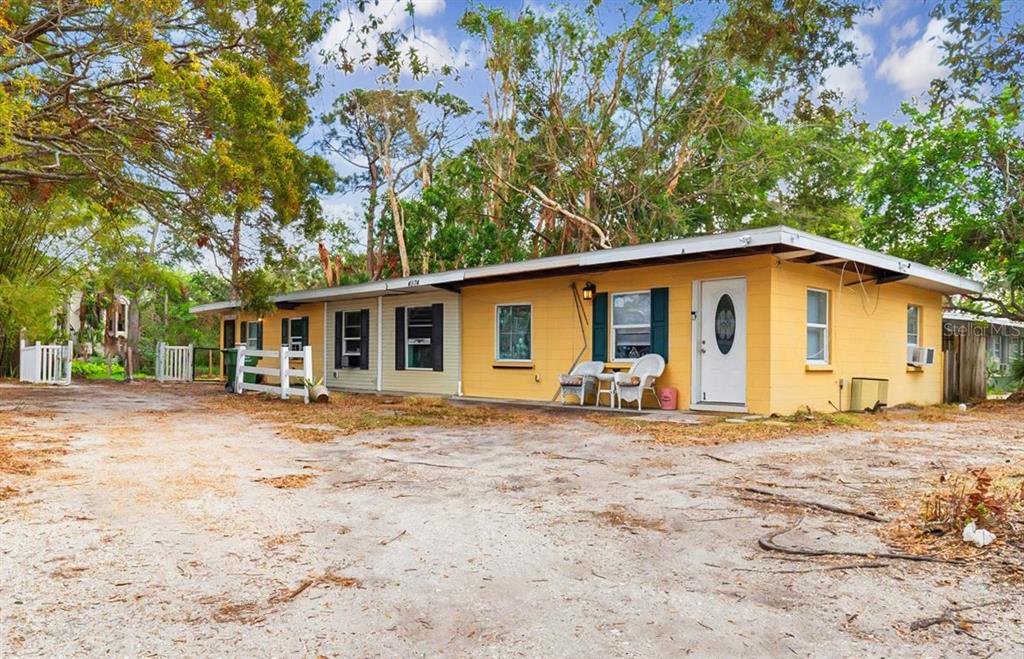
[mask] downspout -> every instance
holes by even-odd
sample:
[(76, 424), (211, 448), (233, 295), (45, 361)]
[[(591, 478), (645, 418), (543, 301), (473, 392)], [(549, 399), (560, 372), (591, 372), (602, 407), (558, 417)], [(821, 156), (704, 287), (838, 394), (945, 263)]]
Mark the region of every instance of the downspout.
[[(589, 343), (586, 330), (585, 310), (576, 283), (572, 282), (570, 286), (573, 296), (574, 306), (576, 311), (582, 338), (583, 344), (580, 351), (575, 358), (569, 370), (574, 369), (589, 347)], [(558, 399), (559, 395), (557, 390), (550, 401), (554, 402)]]
[(322, 381), (325, 387), (327, 383), (328, 362), (327, 357), (328, 352), (327, 350), (328, 342), (327, 338), (328, 330), (328, 317), (327, 304), (326, 300), (323, 304), (323, 331), (322, 335), (323, 347), (323, 368)]

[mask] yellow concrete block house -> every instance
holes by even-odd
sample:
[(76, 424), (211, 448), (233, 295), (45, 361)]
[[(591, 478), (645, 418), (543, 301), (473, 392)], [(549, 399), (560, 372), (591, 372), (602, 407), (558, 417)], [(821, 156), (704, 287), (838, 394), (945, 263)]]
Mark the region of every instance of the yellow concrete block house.
[[(559, 399), (560, 377), (584, 361), (603, 362), (607, 372), (627, 370), (641, 356), (656, 352), (666, 361), (655, 388), (677, 390), (679, 409), (788, 414), (804, 408), (820, 411), (859, 409), (873, 404), (938, 403), (942, 396), (941, 340), (943, 296), (980, 293), (980, 283), (903, 259), (779, 226), (351, 285), (276, 295), (277, 312), (260, 316), (240, 310), (232, 301), (197, 306), (192, 312), (220, 314), (223, 346), (312, 348), (314, 376), (337, 390), (409, 393), (547, 402)], [(658, 400), (649, 393), (643, 408), (657, 408)]]

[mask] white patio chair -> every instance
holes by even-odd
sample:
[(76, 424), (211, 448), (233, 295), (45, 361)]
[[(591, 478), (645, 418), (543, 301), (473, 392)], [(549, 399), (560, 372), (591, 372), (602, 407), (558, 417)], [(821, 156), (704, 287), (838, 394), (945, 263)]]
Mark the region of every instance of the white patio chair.
[(628, 373), (615, 373), (615, 390), (619, 408), (622, 408), (622, 401), (636, 401), (638, 405), (638, 410), (642, 411), (642, 396), (645, 391), (649, 391), (657, 397), (657, 393), (654, 386), (656, 379), (662, 375), (665, 367), (665, 360), (658, 354), (648, 354), (636, 360)]
[(564, 406), (566, 396), (576, 396), (579, 401), (579, 405), (583, 405), (588, 392), (596, 391), (596, 379), (592, 377), (602, 372), (605, 366), (603, 362), (597, 361), (588, 361), (576, 365), (569, 374), (563, 374), (559, 376), (561, 401)]

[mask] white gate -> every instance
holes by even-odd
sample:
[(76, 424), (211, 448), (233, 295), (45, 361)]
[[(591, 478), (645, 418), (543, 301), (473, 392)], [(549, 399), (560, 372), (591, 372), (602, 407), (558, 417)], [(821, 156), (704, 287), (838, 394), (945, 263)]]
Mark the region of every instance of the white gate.
[(191, 382), (194, 378), (193, 356), (194, 352), (193, 343), (186, 346), (170, 346), (160, 341), (157, 345), (156, 364), (156, 378), (158, 382)]
[[(285, 400), (292, 396), (302, 397), (305, 403), (309, 402), (308, 392), (304, 380), (312, 380), (312, 348), (306, 345), (301, 351), (291, 350), (286, 346), (281, 346), (280, 350), (254, 350), (240, 345), (237, 349), (237, 358), (235, 376), (235, 391), (240, 394), (246, 391), (255, 391), (274, 394)], [(280, 378), (278, 384), (266, 384), (248, 383), (244, 381), (246, 374), (262, 375)], [(277, 361), (277, 366), (266, 367), (245, 365), (246, 356)], [(291, 386), (292, 377), (303, 378), (299, 387)], [(298, 368), (291, 368), (291, 360), (302, 360)]]
[(39, 341), (28, 347), (24, 340), (20, 340), (19, 380), (23, 382), (66, 385), (71, 383), (71, 364), (73, 349), (70, 341), (65, 345), (42, 345)]

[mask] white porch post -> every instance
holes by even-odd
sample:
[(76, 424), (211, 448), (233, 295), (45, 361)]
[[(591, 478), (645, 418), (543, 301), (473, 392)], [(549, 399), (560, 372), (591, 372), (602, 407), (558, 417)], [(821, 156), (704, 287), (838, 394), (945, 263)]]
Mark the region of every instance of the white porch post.
[(377, 332), (376, 349), (376, 391), (382, 391), (383, 375), (383, 307), (382, 296), (377, 296), (377, 312), (376, 316)]

